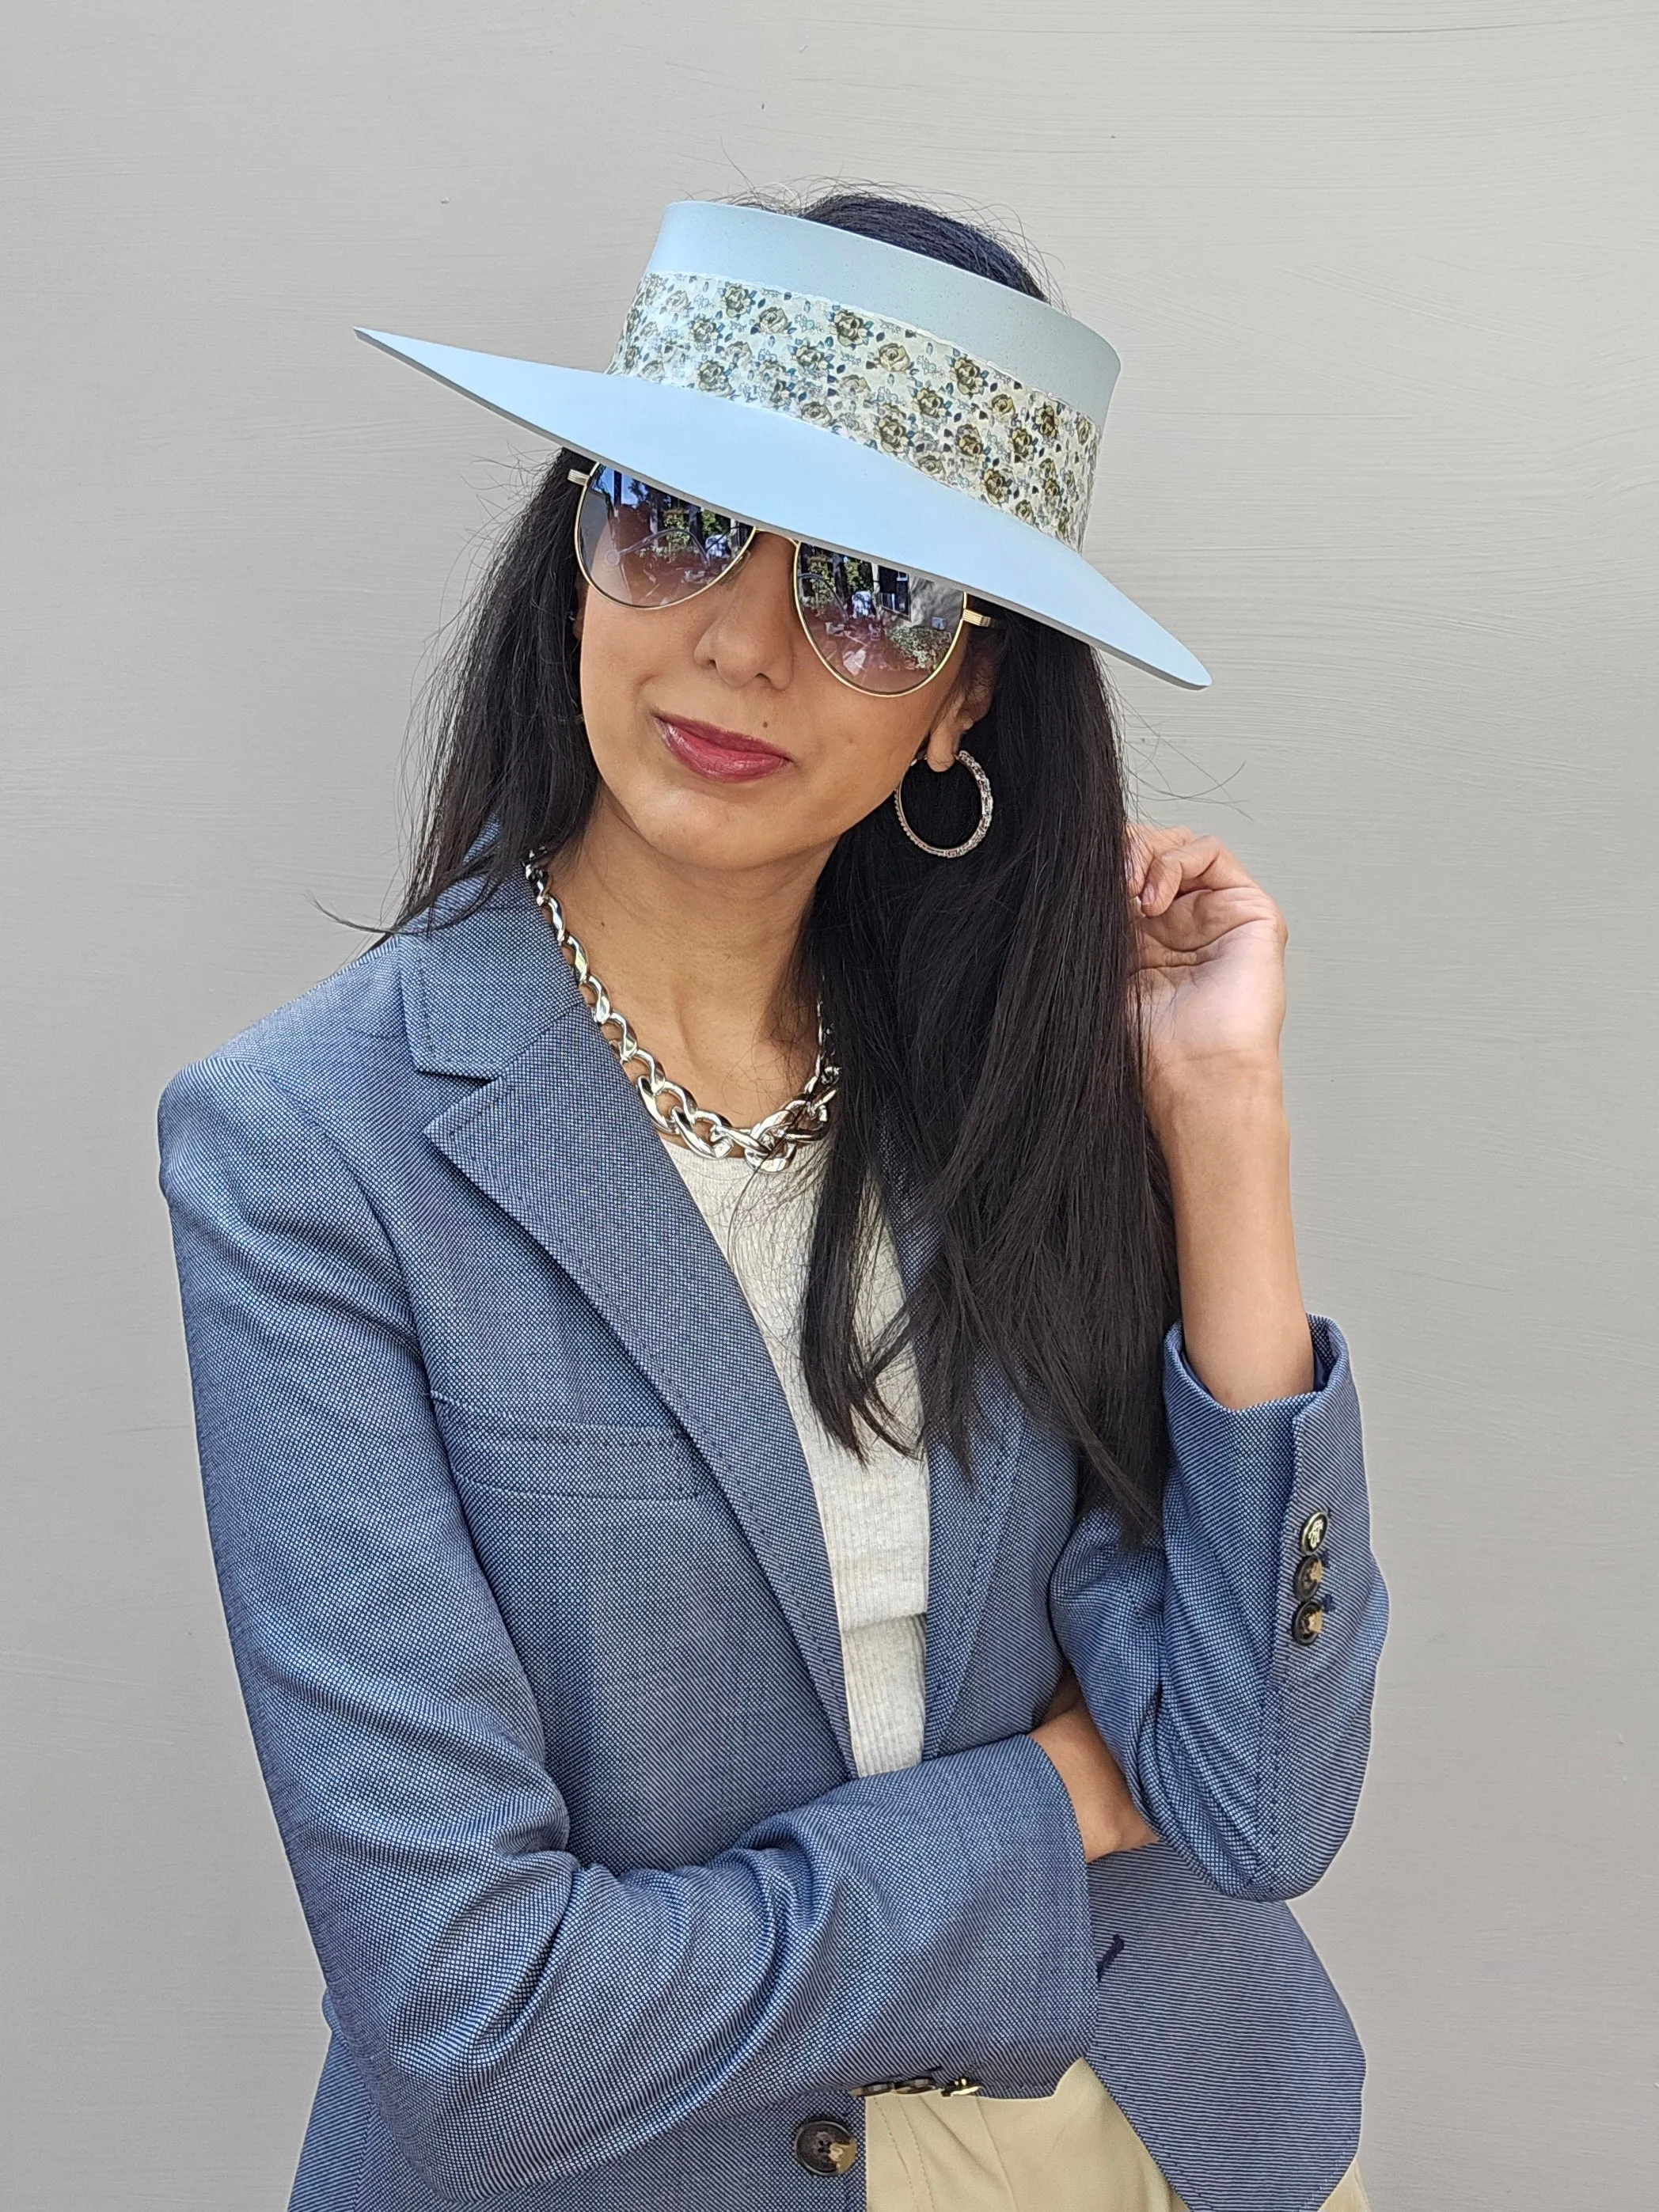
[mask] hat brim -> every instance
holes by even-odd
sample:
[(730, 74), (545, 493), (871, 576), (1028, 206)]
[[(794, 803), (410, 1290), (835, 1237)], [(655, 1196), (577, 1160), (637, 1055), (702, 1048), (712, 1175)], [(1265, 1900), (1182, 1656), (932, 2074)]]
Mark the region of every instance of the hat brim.
[(638, 379), (493, 356), (364, 329), (357, 336), (527, 428), (757, 526), (839, 550), (931, 574), (1097, 647), (1161, 678), (1192, 690), (1207, 687), (1211, 678), (1198, 659), (1070, 547), (1019, 520), (843, 434), (771, 410)]

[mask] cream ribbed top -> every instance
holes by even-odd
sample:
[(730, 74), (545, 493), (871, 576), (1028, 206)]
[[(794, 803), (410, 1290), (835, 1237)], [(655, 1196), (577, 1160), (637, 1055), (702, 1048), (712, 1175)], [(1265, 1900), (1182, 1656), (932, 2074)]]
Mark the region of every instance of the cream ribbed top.
[[(729, 1262), (750, 1307), (782, 1386), (811, 1474), (825, 1541), (840, 1625), (850, 1731), (860, 1774), (913, 1766), (920, 1759), (923, 1730), (929, 1516), (927, 1468), (921, 1450), (907, 1454), (866, 1433), (867, 1456), (864, 1462), (826, 1431), (807, 1394), (799, 1353), (799, 1306), (805, 1282), (821, 1152), (804, 1146), (787, 1168), (760, 1175), (739, 1158), (714, 1161), (665, 1139), (666, 1150)], [(860, 1334), (869, 1342), (902, 1304), (902, 1288), (890, 1235), (884, 1226), (860, 1314)], [(918, 1434), (920, 1411), (914, 1364), (908, 1356), (884, 1377), (883, 1392), (902, 1433)]]

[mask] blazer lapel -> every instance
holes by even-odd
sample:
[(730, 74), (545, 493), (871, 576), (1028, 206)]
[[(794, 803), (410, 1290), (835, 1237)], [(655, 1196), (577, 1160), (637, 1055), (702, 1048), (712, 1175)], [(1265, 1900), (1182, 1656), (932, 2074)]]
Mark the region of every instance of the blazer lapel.
[(811, 1480), (781, 1386), (741, 1289), (586, 1006), (533, 902), (509, 886), (475, 917), (429, 935), (412, 934), (404, 988), (405, 1019), (417, 1063), (429, 1071), (489, 1076), (489, 1080), (436, 1115), (426, 1134), (455, 1166), (542, 1244), (599, 1312), (696, 1443), (723, 1488), (788, 1622), (851, 1775), (854, 1772), (836, 1602)]
[[(402, 979), (405, 1024), (417, 1067), (486, 1080), (434, 1119), (426, 1133), (456, 1167), (538, 1241), (592, 1303), (697, 1444), (723, 1489), (786, 1615), (851, 1775), (856, 1771), (848, 1719), (839, 1624), (816, 1498), (788, 1406), (742, 1291), (581, 997), (526, 889), (513, 881), (473, 916), (432, 933), (409, 932)], [(1002, 1376), (982, 1363), (971, 1480), (944, 1441), (929, 1446), (930, 1542), (923, 1757), (937, 1755), (946, 1741), (984, 1613), (1027, 1425), (1024, 1409)], [(901, 1277), (908, 1293), (925, 1270), (936, 1241), (927, 1226), (899, 1221), (893, 1227)]]

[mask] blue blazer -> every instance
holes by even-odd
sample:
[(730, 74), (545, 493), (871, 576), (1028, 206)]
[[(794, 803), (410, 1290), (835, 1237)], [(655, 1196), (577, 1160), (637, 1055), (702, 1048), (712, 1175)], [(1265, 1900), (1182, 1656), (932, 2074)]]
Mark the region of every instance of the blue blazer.
[[(1035, 2097), (1086, 2055), (1193, 2212), (1310, 2212), (1356, 2154), (1363, 2057), (1344, 2007), (1284, 1902), (1319, 1879), (1352, 1821), (1387, 1601), (1370, 1548), (1357, 1399), (1339, 1331), (1317, 1319), (1318, 1387), (1304, 1398), (1233, 1412), (1200, 1388), (1171, 1333), (1164, 1372), (1174, 1450), (1160, 1547), (1129, 1553), (1109, 1510), (1077, 1514), (1076, 1455), (988, 1374), (970, 1473), (933, 1449), (924, 1758), (910, 1771), (855, 1777), (830, 1577), (807, 1468), (781, 1391), (744, 1297), (521, 885), (465, 923), (391, 939), (169, 1083), (160, 1114), (213, 1558), (258, 1759), (324, 1975), (330, 2040), (291, 2197), (293, 2211), (858, 2212), (864, 2171), (814, 2172), (809, 2118), (860, 2136), (860, 2088), (923, 2076)], [(1065, 1653), (1160, 1843), (1089, 1866), (1059, 1777), (1028, 1733), (1054, 1690)], [(1323, 1633), (1294, 1640), (1299, 1529), (1324, 1515)], [(920, 1233), (900, 1243), (907, 1283), (927, 1258)]]

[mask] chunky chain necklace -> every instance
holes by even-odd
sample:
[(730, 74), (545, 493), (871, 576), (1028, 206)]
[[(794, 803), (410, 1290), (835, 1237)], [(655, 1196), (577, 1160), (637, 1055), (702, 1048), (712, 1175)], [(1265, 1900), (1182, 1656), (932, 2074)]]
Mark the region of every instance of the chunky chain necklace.
[(526, 864), (525, 874), (593, 1020), (627, 1073), (638, 1067), (630, 1079), (656, 1128), (706, 1158), (726, 1159), (739, 1154), (757, 1172), (776, 1172), (789, 1164), (802, 1145), (815, 1142), (826, 1133), (830, 1109), (841, 1073), (831, 1056), (820, 1000), (817, 1010), (817, 1050), (814, 1066), (800, 1093), (747, 1128), (730, 1124), (717, 1111), (699, 1106), (690, 1092), (665, 1075), (653, 1054), (635, 1037), (625, 1016), (613, 1006), (600, 979), (592, 972), (580, 939), (567, 927), (560, 904), (549, 886), (544, 860), (534, 854)]

